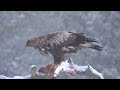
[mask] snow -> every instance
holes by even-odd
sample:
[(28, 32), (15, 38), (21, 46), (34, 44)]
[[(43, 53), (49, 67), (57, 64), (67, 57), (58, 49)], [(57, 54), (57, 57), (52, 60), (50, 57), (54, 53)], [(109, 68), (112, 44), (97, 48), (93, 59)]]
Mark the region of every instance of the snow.
[(58, 77), (56, 76), (62, 71), (70, 72), (74, 72), (74, 70), (71, 65), (72, 63), (70, 65), (69, 60), (71, 59), (66, 59), (68, 60), (63, 61), (57, 68), (54, 73), (54, 77)]
[[(54, 73), (54, 77), (56, 77), (56, 78), (60, 76), (61, 74), (62, 76), (61, 72), (63, 72), (63, 75), (70, 77), (68, 76), (74, 76), (78, 74), (83, 73), (93, 78), (100, 79), (104, 79), (101, 73), (98, 72), (89, 65), (84, 66), (80, 66), (76, 64), (74, 64), (71, 58), (68, 59), (62, 62), (61, 63), (56, 69)], [(31, 75), (30, 73), (30, 75), (22, 76), (7, 77), (3, 75), (0, 75), (0, 79), (26, 79), (35, 78), (40, 77), (38, 78), (43, 77), (43, 79), (45, 75), (41, 74), (36, 71), (36, 66), (34, 65), (33, 64), (30, 68)], [(76, 73), (76, 72), (80, 72), (81, 73)], [(85, 72), (87, 73), (84, 73)]]
[(101, 79), (104, 79), (101, 73), (98, 72), (89, 65), (84, 66), (80, 66), (76, 64), (73, 63), (72, 59), (68, 59), (64, 61), (57, 67), (56, 71), (55, 69), (54, 77), (60, 76), (59, 75), (61, 71), (63, 71), (67, 73), (73, 73), (75, 76), (76, 72), (83, 72), (90, 71), (86, 74), (92, 74), (92, 75), (97, 77)]
[(24, 79), (24, 77), (20, 76), (15, 76), (11, 79)]
[(0, 75), (0, 79), (24, 79), (24, 77), (20, 76), (9, 77), (3, 76), (5, 75)]
[(7, 77), (3, 75), (0, 75), (0, 79), (12, 79), (9, 77)]
[(98, 72), (90, 66), (89, 65), (90, 71), (93, 71), (91, 72), (98, 76), (100, 76), (101, 79), (104, 79), (101, 73)]
[(83, 72), (87, 70), (88, 66), (79, 66), (75, 64), (74, 67), (75, 70), (78, 71)]

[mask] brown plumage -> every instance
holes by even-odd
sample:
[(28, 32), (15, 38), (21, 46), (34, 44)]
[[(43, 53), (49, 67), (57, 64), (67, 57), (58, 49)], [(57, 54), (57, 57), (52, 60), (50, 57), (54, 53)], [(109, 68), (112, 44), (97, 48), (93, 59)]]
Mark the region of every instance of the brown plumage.
[(96, 42), (99, 43), (94, 39), (88, 38), (83, 34), (85, 33), (77, 33), (71, 32), (67, 32), (63, 31), (65, 32), (56, 32), (45, 35), (39, 37), (33, 38), (27, 41), (26, 46), (28, 47), (32, 47), (36, 49), (40, 49), (38, 50), (42, 53), (40, 54), (46, 55), (50, 53), (50, 55), (51, 53), (54, 59), (54, 63), (57, 64), (61, 63), (60, 62), (64, 60), (66, 52), (67, 53), (75, 53), (82, 48), (91, 48), (97, 50), (102, 50), (102, 47), (98, 45), (92, 44), (92, 42)]

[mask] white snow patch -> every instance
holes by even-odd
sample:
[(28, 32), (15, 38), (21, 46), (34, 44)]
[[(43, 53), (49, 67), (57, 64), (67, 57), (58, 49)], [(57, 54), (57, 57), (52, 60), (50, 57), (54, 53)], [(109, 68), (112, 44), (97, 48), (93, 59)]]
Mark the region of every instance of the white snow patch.
[(92, 73), (92, 75), (97, 77), (101, 79), (104, 79), (101, 73), (98, 72), (89, 65), (83, 66), (78, 66), (76, 63), (75, 65), (71, 59), (67, 59), (67, 60), (62, 62), (57, 68), (54, 73), (54, 77), (60, 76), (59, 75), (61, 71), (63, 71), (67, 73), (65, 74), (69, 73), (68, 74), (70, 73), (75, 75), (77, 71), (78, 72), (84, 72), (88, 71), (88, 75), (89, 73), (91, 75)]
[(71, 64), (72, 64), (72, 60), (70, 63), (68, 58), (67, 60), (62, 62), (57, 68), (54, 73), (54, 77), (58, 77), (57, 76), (61, 71), (70, 72), (74, 72), (74, 70)]
[(88, 66), (79, 66), (75, 64), (74, 67), (75, 70), (78, 71), (83, 72), (87, 70)]

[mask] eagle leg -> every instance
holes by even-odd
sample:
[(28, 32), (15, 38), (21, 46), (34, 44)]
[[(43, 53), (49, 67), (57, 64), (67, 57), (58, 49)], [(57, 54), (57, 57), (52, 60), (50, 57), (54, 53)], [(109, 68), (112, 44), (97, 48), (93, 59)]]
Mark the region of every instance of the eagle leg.
[(40, 54), (45, 56), (46, 55), (48, 54), (47, 50), (39, 48)]

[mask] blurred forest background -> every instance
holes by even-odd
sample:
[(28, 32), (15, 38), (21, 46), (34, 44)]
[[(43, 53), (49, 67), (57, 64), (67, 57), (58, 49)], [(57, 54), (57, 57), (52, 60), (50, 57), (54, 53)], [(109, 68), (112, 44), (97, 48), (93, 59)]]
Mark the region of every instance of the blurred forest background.
[(12, 76), (21, 75), (28, 75), (30, 72), (29, 67), (32, 65), (36, 65), (37, 67), (38, 68), (44, 65), (46, 65), (53, 62), (53, 59), (51, 55), (45, 56), (40, 56), (39, 51), (32, 48), (26, 47), (26, 41), (31, 38), (36, 37), (47, 34), (52, 32), (63, 31), (69, 31), (78, 32), (78, 33), (82, 32), (86, 33), (86, 36), (97, 39), (103, 47), (104, 47), (102, 51), (97, 51), (90, 49), (83, 49), (76, 54), (73, 54), (69, 56), (74, 60), (74, 62), (80, 65), (85, 65), (89, 64), (95, 69), (101, 73), (103, 74), (104, 78), (109, 79), (120, 79), (120, 12), (118, 11), (0, 11), (0, 75)]

